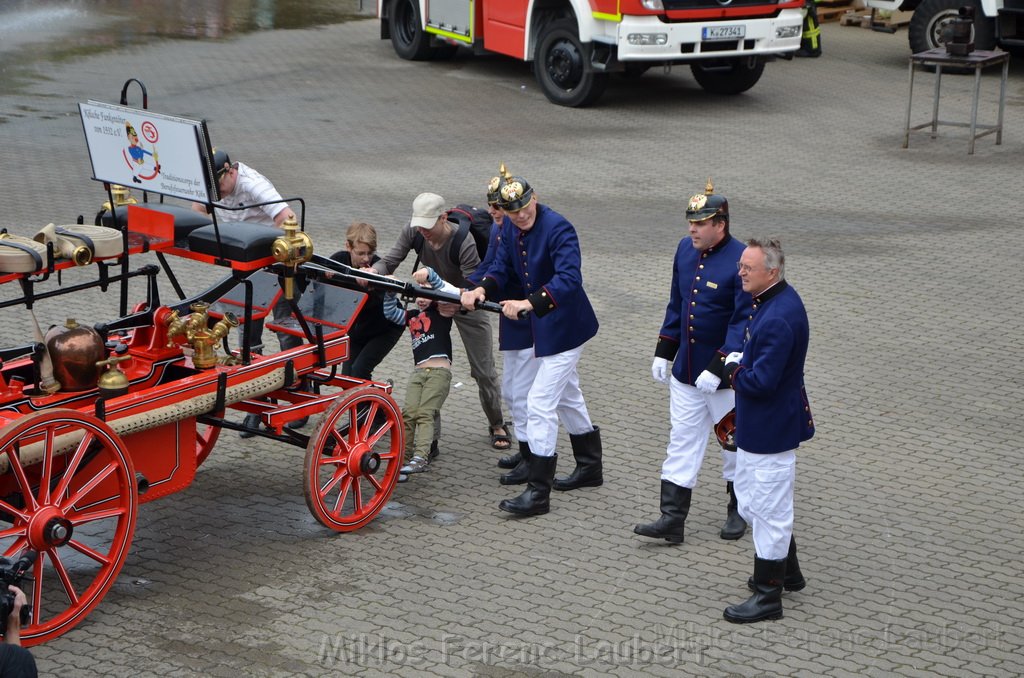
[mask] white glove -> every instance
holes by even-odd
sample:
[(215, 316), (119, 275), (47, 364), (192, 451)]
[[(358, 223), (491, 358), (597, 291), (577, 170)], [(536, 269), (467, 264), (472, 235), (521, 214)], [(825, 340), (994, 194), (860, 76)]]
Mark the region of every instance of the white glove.
[(731, 363), (737, 363), (741, 361), (743, 357), (743, 352), (733, 352), (727, 355), (725, 362), (726, 366)]
[(666, 359), (659, 357), (655, 357), (651, 369), (653, 379), (658, 382), (668, 384), (671, 374), (671, 363)]
[(710, 394), (716, 391), (721, 382), (721, 378), (705, 370), (697, 377), (694, 385), (699, 391), (705, 394)]

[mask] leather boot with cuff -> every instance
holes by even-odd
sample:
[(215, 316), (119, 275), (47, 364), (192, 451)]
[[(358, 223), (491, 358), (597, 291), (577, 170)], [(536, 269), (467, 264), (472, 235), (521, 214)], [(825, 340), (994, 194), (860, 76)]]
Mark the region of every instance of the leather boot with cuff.
[(567, 478), (555, 479), (553, 488), (560, 491), (566, 491), (586, 487), (595, 487), (603, 485), (602, 460), (602, 447), (599, 427), (595, 426), (593, 430), (587, 433), (569, 436), (576, 464), (574, 471)]
[(690, 505), (692, 492), (691, 488), (682, 487), (663, 479), (661, 483), (661, 515), (654, 523), (638, 524), (634, 527), (634, 533), (642, 536), (659, 539), (664, 539), (670, 543), (676, 544), (684, 542), (684, 528)]
[(545, 514), (549, 512), (549, 501), (557, 460), (557, 454), (550, 457), (542, 457), (531, 453), (529, 460), (529, 476), (526, 490), (516, 498), (503, 500), (499, 505), (500, 510), (512, 513), (521, 516), (529, 516)]
[(519, 441), (520, 452), (513, 456), (519, 457), (520, 460), (509, 473), (500, 476), (499, 481), (502, 485), (517, 485), (527, 482), (529, 471), (529, 460), (531, 455), (528, 442), (524, 441)]
[[(783, 589), (788, 592), (794, 592), (802, 590), (806, 587), (806, 581), (802, 574), (797, 557), (797, 552), (795, 543), (795, 539), (791, 537), (786, 563), (786, 567), (783, 582)], [(751, 591), (755, 591), (755, 584), (753, 578), (749, 578), (747, 583), (748, 587)]]
[(738, 511), (736, 498), (733, 481), (727, 482), (727, 488), (730, 498), (727, 508), (727, 517), (720, 532), (720, 538), (727, 540), (735, 540), (739, 539), (744, 535), (747, 528), (747, 524), (740, 515)]
[(731, 623), (750, 623), (766, 620), (775, 620), (783, 617), (782, 596), (783, 581), (786, 567), (786, 559), (768, 560), (755, 557), (755, 565), (753, 578), (754, 594), (741, 604), (726, 607), (723, 617)]

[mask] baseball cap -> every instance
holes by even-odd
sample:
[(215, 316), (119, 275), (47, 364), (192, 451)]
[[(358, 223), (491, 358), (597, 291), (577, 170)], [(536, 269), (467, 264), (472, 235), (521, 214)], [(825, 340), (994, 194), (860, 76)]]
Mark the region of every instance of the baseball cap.
[(413, 211), (409, 226), (416, 228), (432, 229), (440, 216), (445, 213), (445, 202), (442, 196), (432, 193), (426, 192), (418, 195), (413, 202)]
[(219, 177), (231, 167), (231, 161), (227, 152), (222, 150), (215, 150), (212, 160), (213, 171), (215, 179), (219, 179)]

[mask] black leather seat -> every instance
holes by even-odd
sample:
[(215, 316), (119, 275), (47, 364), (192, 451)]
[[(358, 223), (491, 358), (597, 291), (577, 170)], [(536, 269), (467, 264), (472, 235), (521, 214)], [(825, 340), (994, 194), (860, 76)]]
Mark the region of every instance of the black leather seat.
[[(253, 261), (271, 256), (273, 241), (284, 234), (282, 230), (274, 226), (245, 222), (227, 222), (218, 224), (223, 251), (223, 255), (227, 260), (243, 262)], [(221, 255), (217, 242), (213, 224), (192, 230), (188, 237), (188, 247), (190, 251), (217, 257)]]

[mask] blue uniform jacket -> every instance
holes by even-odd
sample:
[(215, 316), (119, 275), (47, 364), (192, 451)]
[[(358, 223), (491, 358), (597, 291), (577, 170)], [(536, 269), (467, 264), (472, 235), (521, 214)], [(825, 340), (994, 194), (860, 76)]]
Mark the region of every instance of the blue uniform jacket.
[[(522, 319), (512, 320), (500, 313), (498, 341), (499, 350), (520, 350), (532, 347), (533, 343), (532, 332), (529, 319)], [(487, 251), (478, 268), (481, 272), (486, 272), (497, 253), (498, 246), (507, 230), (499, 224), (492, 224), (491, 232)], [(491, 300), (498, 301), (504, 299), (522, 299), (526, 296), (521, 285), (516, 281), (509, 281), (504, 289), (497, 297)]]
[(536, 357), (553, 355), (579, 347), (598, 333), (598, 319), (583, 288), (580, 247), (575, 229), (564, 217), (544, 205), (538, 204), (536, 220), (530, 231), (522, 232), (506, 217), (502, 225), (502, 234), (493, 261), (486, 271), (475, 273), (490, 299), (498, 298), (510, 283), (518, 283), (534, 307), (528, 318)]
[(809, 343), (809, 326), (807, 314), (799, 295), (783, 280), (754, 298), (741, 363), (726, 367), (726, 379), (735, 391), (736, 425), (735, 439), (738, 447), (748, 452), (771, 454), (794, 449), (814, 435), (814, 425), (803, 381), (804, 365)]
[(721, 378), (725, 357), (731, 352), (741, 350), (747, 313), (751, 303), (751, 296), (743, 290), (736, 265), (746, 245), (728, 235), (718, 244), (703, 251), (694, 248), (689, 237), (683, 238), (678, 245), (674, 261), (671, 291), (655, 355), (673, 361), (673, 376), (681, 382), (692, 385), (701, 372), (707, 370)]

